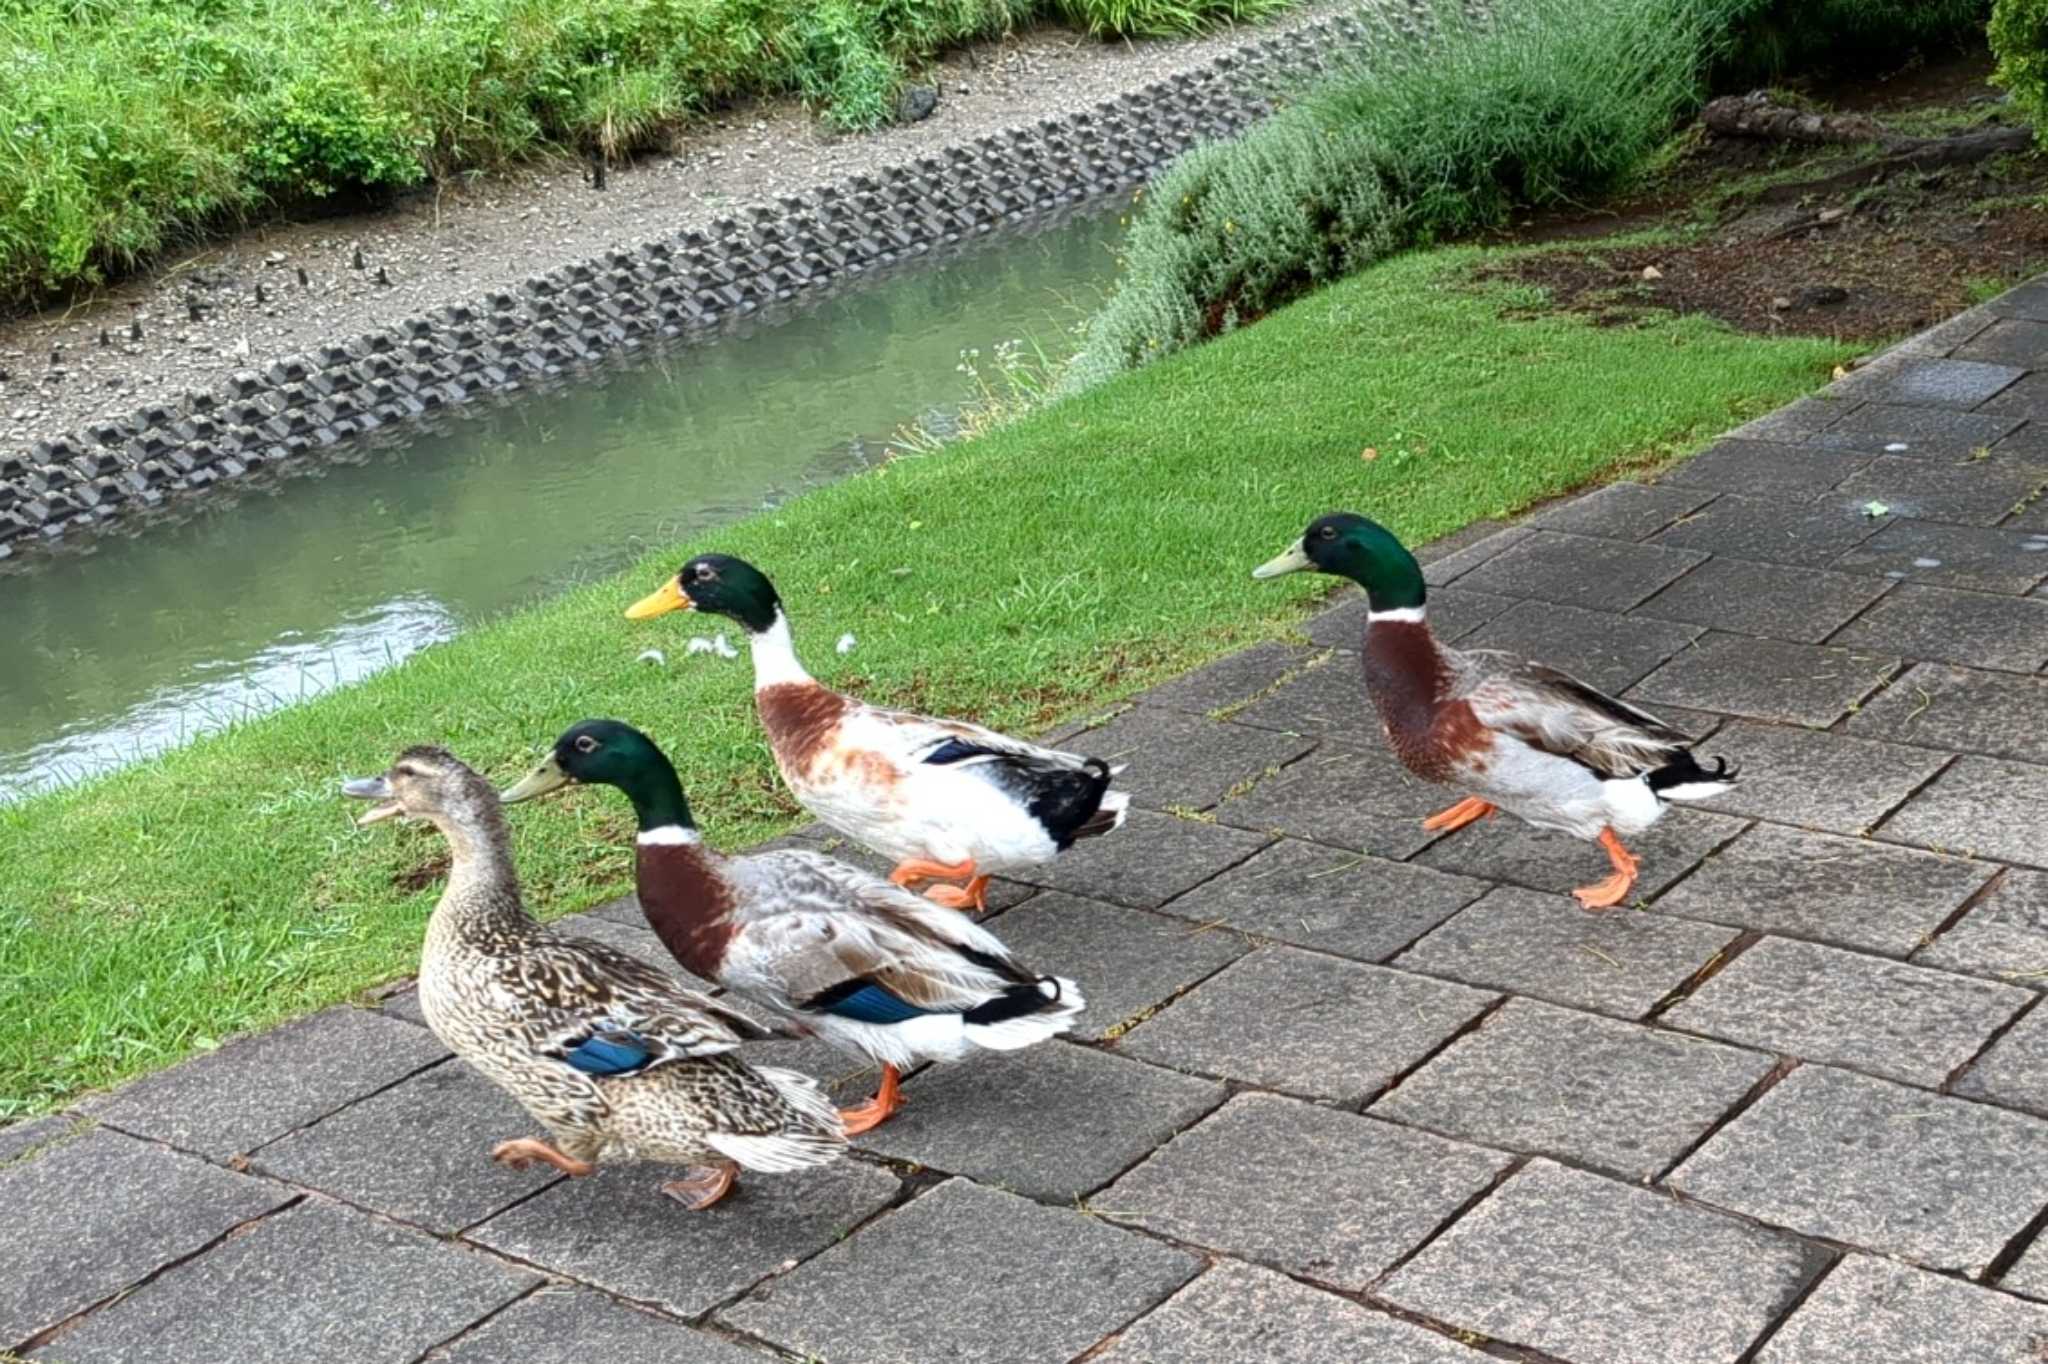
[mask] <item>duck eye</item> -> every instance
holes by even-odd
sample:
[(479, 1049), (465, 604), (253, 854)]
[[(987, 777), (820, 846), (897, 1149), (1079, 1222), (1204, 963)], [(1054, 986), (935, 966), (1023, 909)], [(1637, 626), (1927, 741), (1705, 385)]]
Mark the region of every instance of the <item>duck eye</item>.
[(716, 577), (716, 571), (710, 564), (698, 564), (695, 577), (700, 581), (708, 581)]
[(1335, 538), (1336, 532), (1334, 527), (1325, 525), (1321, 530), (1320, 537), (1325, 540), (1330, 540)]
[(576, 738), (575, 745), (578, 751), (587, 754), (595, 751), (599, 744), (591, 735), (583, 735)]

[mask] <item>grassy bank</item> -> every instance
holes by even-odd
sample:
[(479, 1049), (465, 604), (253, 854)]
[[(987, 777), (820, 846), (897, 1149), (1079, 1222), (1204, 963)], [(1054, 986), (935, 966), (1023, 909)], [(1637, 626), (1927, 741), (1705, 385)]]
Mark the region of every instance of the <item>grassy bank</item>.
[(1293, 0), (569, 0), (0, 0), (0, 303), (126, 268), (177, 235), (207, 229), (269, 204), (289, 207), (343, 192), (388, 191), (559, 146), (613, 155), (652, 145), (698, 111), (741, 95), (796, 92), (839, 128), (867, 128), (887, 120), (906, 67), (943, 48), (1042, 18), (1106, 35), (1159, 35), (1276, 11)]
[[(685, 626), (628, 624), (620, 609), (694, 550), (713, 546), (760, 561), (785, 591), (803, 650), (820, 676), (879, 698), (1028, 728), (1092, 709), (1205, 659), (1290, 628), (1313, 586), (1253, 585), (1247, 573), (1314, 514), (1339, 505), (1369, 510), (1418, 542), (1624, 468), (1653, 463), (1822, 382), (1844, 348), (1817, 340), (1744, 338), (1695, 319), (1602, 329), (1564, 318), (1501, 321), (1500, 310), (1529, 296), (1472, 292), (1473, 251), (1441, 251), (1388, 262), (1229, 337), (932, 456), (906, 459), (651, 558), (645, 565), (427, 651), (393, 671), (84, 786), (0, 809), (0, 956), (11, 1006), (0, 1020), (0, 1106), (19, 1112), (169, 1061), (212, 1038), (326, 1003), (408, 970), (434, 890), (435, 839), (420, 831), (354, 831), (334, 785), (342, 775), (378, 770), (406, 743), (440, 739), (488, 772), (510, 776), (573, 720), (611, 714), (642, 724), (674, 752), (711, 838), (728, 847), (774, 833), (792, 821), (755, 725), (745, 664), (683, 653)], [(518, 850), (535, 902), (553, 913), (579, 907), (630, 884), (626, 808), (588, 794), (516, 815)], [(634, 662), (649, 644), (668, 649), (666, 668)], [(843, 658), (831, 646), (847, 630), (860, 644)]]

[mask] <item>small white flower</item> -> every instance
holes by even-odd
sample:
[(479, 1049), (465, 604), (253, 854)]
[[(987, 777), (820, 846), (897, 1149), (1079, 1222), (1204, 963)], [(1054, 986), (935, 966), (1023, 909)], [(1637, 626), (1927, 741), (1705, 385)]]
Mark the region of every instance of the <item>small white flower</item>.
[(856, 636), (850, 632), (846, 632), (837, 640), (836, 651), (841, 656), (848, 654), (855, 648), (857, 643)]
[(736, 659), (739, 655), (737, 649), (729, 642), (725, 634), (721, 632), (715, 638), (713, 643), (714, 651), (721, 657), (727, 659)]
[(714, 652), (716, 648), (711, 639), (700, 636), (690, 638), (688, 642), (687, 651), (691, 655)]

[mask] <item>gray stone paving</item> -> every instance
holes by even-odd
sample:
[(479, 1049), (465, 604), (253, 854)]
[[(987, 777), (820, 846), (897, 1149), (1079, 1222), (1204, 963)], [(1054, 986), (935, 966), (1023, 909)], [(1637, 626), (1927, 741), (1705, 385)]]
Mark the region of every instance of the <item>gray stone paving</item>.
[[(532, 1129), (516, 1108), (424, 1031), (410, 990), (285, 1025), (0, 1134), (0, 1346), (31, 1360), (576, 1362), (1212, 1360), (1603, 1364), (2040, 1364), (2048, 1340), (2048, 803), (2048, 499), (2028, 500), (2048, 464), (2048, 280), (1940, 325), (1831, 389), (1756, 420), (1655, 481), (1618, 484), (1423, 549), (1432, 621), (1447, 640), (1532, 654), (1656, 708), (1746, 769), (1737, 790), (1636, 840), (1644, 872), (1632, 905), (1590, 916), (1563, 894), (1607, 873), (1599, 850), (1500, 818), (1436, 837), (1419, 820), (1462, 794), (1416, 782), (1387, 753), (1358, 678), (1363, 598), (1348, 591), (1293, 635), (1268, 640), (1137, 698), (1083, 740), (1129, 763), (1130, 826), (1029, 878), (994, 885), (990, 923), (1027, 961), (1080, 980), (1090, 1006), (1066, 1040), (910, 1075), (905, 1111), (828, 1170), (748, 1178), (725, 1205), (690, 1215), (654, 1192), (667, 1171), (620, 1161), (581, 1181), (493, 1166), (489, 1145)], [(874, 1082), (860, 1065), (814, 1041), (764, 1043), (758, 1057), (818, 1074), (845, 1103)], [(630, 896), (582, 915), (578, 929), (664, 963)]]

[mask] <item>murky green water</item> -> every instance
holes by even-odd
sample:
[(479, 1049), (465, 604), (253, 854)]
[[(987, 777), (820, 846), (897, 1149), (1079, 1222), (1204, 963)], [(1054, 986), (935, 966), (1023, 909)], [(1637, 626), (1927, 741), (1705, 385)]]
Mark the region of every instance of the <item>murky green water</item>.
[(55, 785), (173, 746), (191, 736), (361, 678), (482, 619), (623, 565), (654, 545), (740, 516), (879, 458), (888, 439), (908, 421), (946, 417), (966, 394), (959, 353), (1025, 335), (1056, 342), (1113, 275), (1114, 216), (989, 245), (973, 256), (887, 279), (778, 325), (673, 355), (665, 363), (555, 398), (536, 400), (367, 463), (285, 483), (276, 496), (248, 498), (198, 521), (101, 546), (0, 580), (0, 799)]

